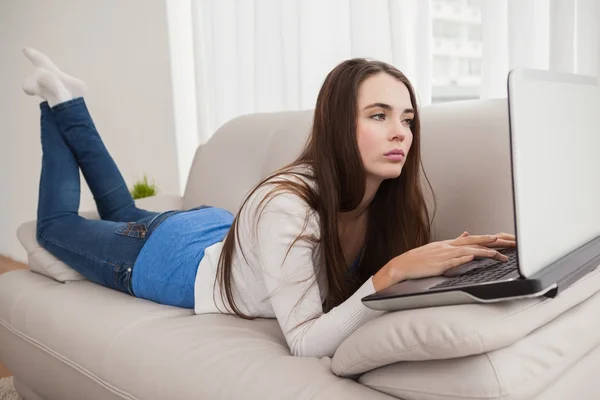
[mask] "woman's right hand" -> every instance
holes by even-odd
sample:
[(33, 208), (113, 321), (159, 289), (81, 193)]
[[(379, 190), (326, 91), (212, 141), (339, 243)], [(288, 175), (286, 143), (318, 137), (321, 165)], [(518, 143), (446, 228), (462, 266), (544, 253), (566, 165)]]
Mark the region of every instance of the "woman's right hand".
[(501, 261), (507, 261), (507, 257), (496, 250), (487, 247), (497, 241), (498, 237), (494, 235), (478, 235), (468, 236), (464, 234), (455, 239), (433, 242), (406, 252), (392, 259), (373, 276), (373, 284), (377, 292), (404, 280), (423, 278), (441, 275), (446, 271), (472, 261), (476, 257), (491, 258)]

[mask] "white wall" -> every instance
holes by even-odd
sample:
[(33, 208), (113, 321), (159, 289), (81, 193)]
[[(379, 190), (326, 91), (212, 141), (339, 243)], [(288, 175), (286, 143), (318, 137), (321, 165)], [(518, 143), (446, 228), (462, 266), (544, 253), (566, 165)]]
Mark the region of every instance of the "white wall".
[[(165, 0), (109, 0), (97, 1), (63, 0), (44, 1), (32, 0), (0, 0), (0, 253), (25, 261), (26, 255), (16, 238), (16, 229), (22, 222), (35, 219), (36, 213), (41, 154), (39, 139), (39, 100), (22, 93), (22, 81), (33, 69), (21, 52), (22, 47), (30, 46), (45, 52), (66, 72), (84, 80), (88, 86), (87, 103), (97, 127), (129, 186), (145, 173), (154, 179), (162, 193), (182, 193), (178, 171), (167, 19)], [(82, 179), (82, 208), (95, 207), (87, 186)]]

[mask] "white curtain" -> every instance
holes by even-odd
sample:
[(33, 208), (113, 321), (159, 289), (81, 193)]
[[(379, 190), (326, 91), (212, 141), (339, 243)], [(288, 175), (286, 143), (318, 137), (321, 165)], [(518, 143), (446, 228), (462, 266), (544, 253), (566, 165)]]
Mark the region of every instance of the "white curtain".
[[(327, 73), (342, 60), (353, 57), (375, 58), (391, 63), (403, 71), (414, 84), (421, 106), (431, 103), (432, 61), (432, 0), (167, 0), (174, 88), (174, 102), (182, 187), (196, 146), (208, 140), (218, 127), (236, 116), (252, 113), (313, 108), (320, 87)], [(600, 31), (597, 25), (600, 18), (600, 0), (481, 0), (482, 14), (482, 98), (506, 97), (506, 79), (509, 69), (520, 66), (564, 71), (599, 76)], [(456, 4), (466, 4), (467, 0), (451, 0)]]
[(483, 55), (482, 60), (482, 98), (506, 97), (506, 78), (509, 70), (515, 67), (525, 67), (574, 73), (598, 77), (600, 73), (599, 57), (600, 53), (600, 32), (598, 25), (600, 18), (600, 1), (596, 0), (482, 0)]
[(214, 130), (233, 117), (249, 113), (313, 108), (320, 87), (327, 73), (340, 62), (351, 57), (363, 57), (379, 59), (393, 64), (402, 70), (415, 86), (423, 105), (430, 100), (430, 24), (430, 4), (427, 0), (198, 0), (191, 3), (195, 61), (195, 80), (200, 141), (208, 139)]

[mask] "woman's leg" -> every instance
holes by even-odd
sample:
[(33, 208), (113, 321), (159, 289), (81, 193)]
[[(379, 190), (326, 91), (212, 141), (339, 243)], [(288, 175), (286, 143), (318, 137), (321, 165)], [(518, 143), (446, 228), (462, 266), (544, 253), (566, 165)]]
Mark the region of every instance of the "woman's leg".
[[(146, 239), (145, 231), (131, 228), (129, 223), (97, 220), (88, 220), (78, 215), (80, 191), (79, 172), (76, 159), (63, 138), (47, 102), (40, 104), (41, 111), (42, 171), (40, 176), (37, 229), (37, 240), (45, 249), (93, 282), (124, 292), (131, 294), (131, 276), (134, 263)], [(138, 225), (146, 225), (142, 222)]]
[(84, 219), (78, 215), (80, 196), (80, 184), (79, 171), (76, 159), (64, 140), (48, 103), (44, 102), (40, 105), (41, 115), (42, 168), (39, 187), (37, 234), (38, 242), (51, 253), (92, 281), (111, 288), (132, 294), (131, 285), (132, 268), (145, 240), (145, 234), (135, 229), (129, 229), (128, 223)]
[[(63, 87), (71, 94), (71, 99), (67, 101), (61, 98), (53, 103), (51, 98), (49, 101), (54, 118), (75, 158), (94, 197), (100, 218), (104, 220), (125, 222), (136, 221), (157, 215), (158, 213), (141, 210), (136, 207), (123, 178), (117, 166), (107, 150), (98, 133), (83, 99), (87, 87), (83, 82), (64, 73), (44, 54), (32, 48), (24, 48), (24, 54), (36, 67), (47, 71), (62, 83)], [(61, 90), (47, 90), (46, 93), (52, 95)]]
[(54, 119), (66, 142), (76, 159), (79, 166), (94, 197), (100, 217), (104, 220), (126, 222), (139, 220), (160, 214), (136, 208), (134, 201), (116, 164), (106, 148), (96, 128), (83, 98), (79, 97), (57, 105), (51, 109)]
[[(40, 177), (38, 209), (37, 236), (38, 242), (51, 253), (93, 282), (115, 289), (132, 294), (131, 284), (132, 268), (148, 236), (146, 229), (152, 219), (163, 220), (164, 214), (158, 218), (155, 212), (139, 215), (142, 219), (135, 222), (120, 222), (89, 220), (78, 216), (80, 195), (79, 168), (76, 157), (70, 149), (57, 124), (51, 106), (58, 106), (69, 102), (74, 98), (62, 81), (53, 73), (38, 66), (34, 72), (25, 82), (23, 88), (27, 94), (40, 96), (47, 101), (40, 105), (41, 113), (42, 171)], [(71, 81), (71, 86), (78, 82)]]

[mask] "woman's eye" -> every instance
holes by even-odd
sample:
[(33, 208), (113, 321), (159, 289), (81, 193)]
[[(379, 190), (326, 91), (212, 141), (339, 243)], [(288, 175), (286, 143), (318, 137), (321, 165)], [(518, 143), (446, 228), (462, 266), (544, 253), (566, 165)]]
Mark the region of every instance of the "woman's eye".
[(413, 118), (407, 118), (403, 120), (402, 119), (402, 123), (406, 125), (407, 126), (412, 126), (413, 124)]
[(381, 113), (377, 114), (376, 114), (372, 116), (371, 117), (371, 118), (376, 120), (381, 121), (385, 120), (385, 114)]

